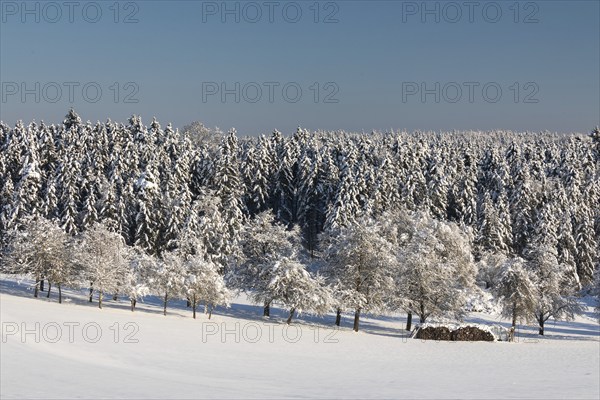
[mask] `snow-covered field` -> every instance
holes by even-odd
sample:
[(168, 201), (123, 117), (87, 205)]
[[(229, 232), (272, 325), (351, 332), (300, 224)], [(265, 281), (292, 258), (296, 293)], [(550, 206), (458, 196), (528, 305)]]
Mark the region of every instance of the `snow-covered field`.
[[(600, 334), (598, 322), (591, 311), (572, 322), (548, 322), (546, 336), (540, 339), (534, 327), (520, 326), (517, 343), (426, 342), (405, 337), (403, 316), (363, 318), (360, 333), (352, 333), (350, 316), (346, 316), (339, 332), (332, 329), (333, 315), (325, 318), (299, 317), (288, 329), (284, 323), (286, 311), (273, 308), (271, 320), (261, 319), (262, 308), (250, 304), (243, 298), (237, 298), (229, 309), (217, 308), (210, 321), (201, 311), (195, 321), (183, 302), (171, 302), (167, 317), (163, 316), (159, 300), (150, 298), (131, 313), (128, 300), (108, 301), (102, 310), (86, 302), (84, 292), (65, 291), (66, 302), (58, 304), (55, 292), (50, 299), (32, 297), (27, 283), (3, 278), (0, 282), (0, 315), (2, 326), (0, 394), (2, 398), (407, 398), (600, 398)], [(509, 325), (495, 316), (476, 313), (468, 317), (470, 322)]]

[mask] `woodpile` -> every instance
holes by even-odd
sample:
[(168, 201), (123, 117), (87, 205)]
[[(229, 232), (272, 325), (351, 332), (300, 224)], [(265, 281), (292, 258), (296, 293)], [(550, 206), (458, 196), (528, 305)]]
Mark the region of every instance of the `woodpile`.
[(473, 326), (467, 326), (459, 327), (453, 330), (445, 326), (440, 326), (436, 327), (432, 326), (428, 326), (423, 328), (419, 328), (415, 336), (416, 339), (428, 340), (461, 341), (496, 341), (494, 336), (490, 331)]

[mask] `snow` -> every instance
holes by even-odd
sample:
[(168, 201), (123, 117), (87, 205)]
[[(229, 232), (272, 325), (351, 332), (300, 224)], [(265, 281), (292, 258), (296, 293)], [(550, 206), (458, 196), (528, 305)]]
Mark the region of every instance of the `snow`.
[[(172, 301), (169, 316), (163, 316), (159, 298), (147, 298), (132, 314), (128, 299), (116, 301), (107, 299), (104, 310), (86, 302), (85, 291), (64, 290), (65, 302), (58, 305), (55, 292), (48, 298), (31, 298), (30, 281), (17, 281), (4, 277), (0, 282), (0, 315), (3, 338), (1, 343), (0, 394), (2, 398), (405, 398), (598, 398), (600, 394), (600, 329), (595, 315), (589, 312), (572, 322), (548, 321), (546, 337), (538, 338), (535, 327), (520, 326), (517, 334), (518, 342), (440, 342), (411, 339), (401, 329), (406, 321), (400, 316), (381, 317), (365, 316), (359, 334), (351, 331), (351, 316), (345, 316), (340, 331), (332, 330), (333, 314), (323, 318), (303, 316), (288, 328), (284, 321), (288, 310), (273, 307), (271, 320), (262, 319), (262, 306), (250, 305), (245, 298), (236, 298), (230, 308), (217, 307), (210, 322), (203, 313), (194, 321), (184, 302)], [(508, 326), (508, 322), (495, 315), (471, 313), (465, 322), (476, 324)], [(81, 329), (87, 323), (96, 323), (103, 333), (97, 344), (86, 341)], [(16, 326), (35, 330), (35, 322), (40, 323), (40, 340), (37, 344), (33, 335), (6, 334)], [(63, 335), (55, 344), (48, 341), (55, 336), (57, 324)], [(131, 337), (138, 343), (124, 343), (135, 327), (140, 329)], [(95, 337), (95, 328), (87, 326), (88, 341)], [(79, 323), (74, 329), (70, 344), (68, 323)], [(301, 332), (300, 340), (294, 342), (295, 332)], [(259, 330), (263, 335), (252, 343)], [(120, 333), (116, 344), (114, 330)]]

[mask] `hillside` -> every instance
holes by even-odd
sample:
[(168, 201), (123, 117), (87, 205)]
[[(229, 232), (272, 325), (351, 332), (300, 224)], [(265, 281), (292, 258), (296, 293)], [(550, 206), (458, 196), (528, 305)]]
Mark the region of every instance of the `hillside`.
[[(316, 319), (303, 315), (287, 329), (285, 323), (286, 311), (274, 308), (270, 320), (261, 319), (261, 307), (249, 304), (245, 298), (237, 298), (229, 309), (217, 308), (210, 321), (201, 312), (195, 321), (183, 302), (172, 302), (168, 316), (163, 316), (159, 298), (149, 298), (132, 313), (127, 300), (108, 301), (102, 310), (86, 302), (84, 292), (67, 291), (64, 304), (58, 304), (54, 292), (50, 298), (33, 299), (27, 283), (4, 279), (1, 283), (0, 303), (2, 325), (1, 398), (348, 398), (452, 398), (458, 395), (463, 398), (599, 398), (600, 331), (591, 311), (571, 322), (549, 322), (546, 336), (540, 339), (534, 326), (520, 326), (517, 343), (436, 342), (408, 339), (402, 330), (404, 318), (399, 315), (365, 318), (361, 333), (351, 332), (351, 316), (345, 316), (340, 331), (332, 331), (334, 315)], [(509, 325), (494, 315), (474, 313), (467, 320), (472, 322)], [(38, 343), (33, 332), (21, 337), (22, 326), (35, 332), (36, 321), (40, 323)], [(9, 335), (15, 323), (20, 331)], [(62, 336), (53, 344), (59, 327)], [(94, 344), (98, 327), (102, 335)], [(69, 344), (69, 325), (73, 330)], [(115, 344), (115, 331), (120, 334)]]

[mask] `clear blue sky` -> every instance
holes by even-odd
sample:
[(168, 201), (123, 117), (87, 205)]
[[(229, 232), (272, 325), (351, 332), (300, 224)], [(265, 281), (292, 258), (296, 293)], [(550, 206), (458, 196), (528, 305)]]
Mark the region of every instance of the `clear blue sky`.
[[(153, 116), (179, 127), (195, 120), (226, 130), (235, 126), (240, 134), (270, 133), (275, 128), (289, 134), (298, 125), (312, 129), (363, 131), (393, 129), (424, 130), (491, 129), (571, 131), (586, 132), (600, 123), (600, 1), (520, 1), (475, 1), (471, 7), (464, 2), (342, 1), (333, 2), (297, 1), (256, 2), (148, 1), (120, 2), (116, 8), (113, 1), (80, 2), (71, 10), (61, 1), (24, 3), (1, 0), (0, 58), (2, 89), (1, 120), (12, 125), (17, 119), (59, 122), (72, 105), (85, 120), (124, 120), (131, 114), (140, 114), (148, 124)], [(223, 83), (235, 92), (235, 82), (239, 82), (240, 103), (235, 103), (235, 94), (210, 94)], [(303, 90), (297, 103), (286, 102), (282, 87), (288, 83), (288, 99), (295, 98), (297, 86)], [(420, 91), (423, 83), (430, 91), (422, 100)], [(72, 104), (69, 98), (69, 84), (74, 81)], [(249, 101), (257, 98), (257, 86), (263, 94), (255, 103)], [(137, 103), (124, 102), (128, 93)], [(269, 84), (273, 91), (272, 103), (269, 98)], [(298, 9), (303, 13), (293, 24)], [(255, 23), (257, 8), (262, 14)], [(123, 23), (127, 17), (138, 22)], [(103, 91), (100, 97), (95, 94), (98, 87)], [(336, 103), (323, 102), (330, 96)]]

